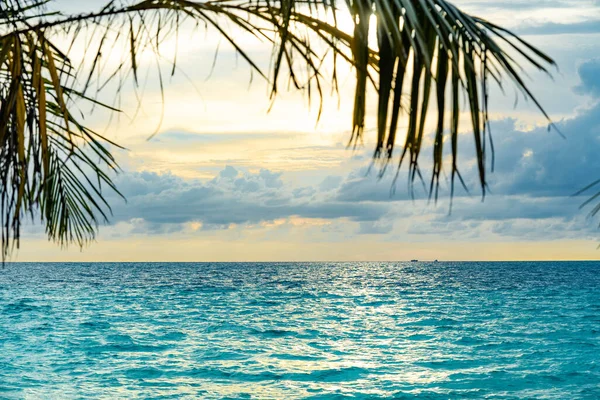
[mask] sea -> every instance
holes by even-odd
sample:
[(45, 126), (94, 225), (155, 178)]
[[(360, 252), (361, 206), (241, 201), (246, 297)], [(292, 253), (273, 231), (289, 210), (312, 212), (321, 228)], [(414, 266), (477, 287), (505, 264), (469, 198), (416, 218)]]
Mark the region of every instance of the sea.
[(13, 399), (371, 399), (600, 399), (600, 262), (370, 262), (313, 263), (9, 263), (0, 268), (0, 398)]

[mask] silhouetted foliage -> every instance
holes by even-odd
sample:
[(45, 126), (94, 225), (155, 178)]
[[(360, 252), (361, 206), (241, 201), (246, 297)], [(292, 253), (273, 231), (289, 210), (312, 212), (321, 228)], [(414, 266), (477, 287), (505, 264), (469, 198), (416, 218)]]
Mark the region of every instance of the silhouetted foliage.
[[(178, 39), (180, 25), (189, 20), (214, 28), (248, 63), (252, 71), (270, 82), (272, 97), (277, 95), (281, 73), (285, 73), (293, 86), (318, 99), (320, 115), (325, 80), (337, 89), (337, 63), (341, 60), (352, 64), (356, 72), (356, 85), (350, 144), (357, 144), (364, 134), (368, 84), (378, 90), (377, 137), (374, 159), (380, 160), (382, 172), (392, 159), (398, 140), (398, 123), (403, 113), (409, 120), (397, 167), (407, 162), (410, 182), (421, 177), (419, 163), (428, 112), (436, 115), (430, 195), (437, 199), (445, 135), (451, 147), (450, 174), (452, 196), (456, 177), (462, 182), (458, 167), (459, 117), (464, 110), (470, 115), (481, 188), (486, 195), (486, 172), (493, 163), (493, 148), (488, 121), (488, 102), (490, 79), (502, 87), (504, 79), (508, 79), (547, 116), (525, 83), (519, 60), (546, 72), (553, 61), (545, 54), (505, 29), (490, 22), (467, 14), (444, 0), (350, 0), (338, 5), (333, 0), (215, 1), (156, 0), (127, 3), (112, 1), (100, 10), (86, 14), (68, 15), (49, 11), (49, 0), (0, 0), (0, 197), (3, 256), (19, 241), (21, 223), (26, 215), (43, 220), (49, 238), (63, 245), (73, 242), (81, 246), (93, 239), (99, 222), (107, 220), (111, 209), (104, 197), (107, 189), (118, 192), (110, 175), (119, 168), (110, 150), (116, 144), (85, 126), (77, 116), (77, 105), (86, 102), (118, 112), (115, 106), (101, 103), (95, 95), (112, 81), (119, 92), (126, 79), (138, 83), (139, 53), (150, 50), (155, 53), (162, 90), (161, 43), (168, 38)], [(269, 71), (262, 70), (231, 34), (229, 26), (268, 43), (273, 48), (273, 62)], [(93, 30), (97, 40), (88, 47), (84, 58), (88, 62), (74, 65), (67, 49), (60, 49), (53, 39), (59, 35), (74, 39), (84, 29)], [(115, 70), (105, 72), (106, 80), (90, 85), (105, 66), (101, 60), (123, 42), (122, 58)], [(341, 30), (338, 20), (351, 17), (354, 27), (352, 33)], [(377, 44), (371, 46), (369, 35), (371, 29), (376, 30)], [(333, 73), (326, 77), (322, 69), (325, 64), (333, 65)], [(172, 65), (166, 73), (175, 73), (177, 58), (168, 60)], [(125, 40), (108, 39), (112, 35)]]

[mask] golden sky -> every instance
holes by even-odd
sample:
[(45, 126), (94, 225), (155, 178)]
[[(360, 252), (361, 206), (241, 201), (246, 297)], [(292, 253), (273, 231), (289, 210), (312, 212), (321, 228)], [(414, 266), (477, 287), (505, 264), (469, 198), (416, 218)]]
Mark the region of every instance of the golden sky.
[[(529, 69), (531, 87), (568, 138), (564, 140), (546, 129), (543, 117), (529, 104), (519, 102), (517, 108), (512, 88), (504, 97), (497, 89), (491, 102), (492, 127), (496, 144), (496, 171), (490, 179), (491, 194), (482, 204), (474, 178), (472, 156), (467, 138), (464, 145), (464, 172), (473, 194), (459, 191), (450, 215), (446, 181), (439, 204), (428, 204), (421, 190), (415, 202), (409, 198), (403, 174), (391, 196), (393, 172), (378, 181), (376, 171), (370, 171), (375, 102), (371, 96), (364, 146), (354, 150), (345, 148), (350, 134), (354, 82), (351, 68), (340, 66), (340, 97), (325, 91), (323, 114), (318, 123), (316, 101), (308, 108), (306, 95), (296, 91), (281, 90), (271, 108), (268, 84), (255, 75), (250, 84), (250, 67), (213, 31), (181, 31), (177, 54), (179, 72), (166, 80), (163, 103), (151, 53), (140, 57), (141, 87), (126, 86), (119, 101), (123, 114), (117, 119), (97, 110), (86, 118), (87, 123), (129, 149), (117, 152), (123, 172), (116, 180), (129, 202), (110, 196), (114, 211), (110, 224), (101, 226), (97, 241), (84, 249), (62, 249), (46, 241), (40, 226), (25, 227), (20, 249), (12, 258), (19, 261), (108, 261), (399, 260), (412, 259), (469, 260), (598, 259), (596, 222), (577, 207), (584, 200), (569, 197), (600, 173), (598, 157), (600, 76), (600, 30), (592, 27), (600, 18), (599, 7), (592, 1), (519, 1), (494, 3), (464, 0), (455, 2), (471, 12), (525, 33), (525, 38), (554, 57), (560, 68), (553, 79)], [(233, 32), (257, 62), (268, 69), (270, 48), (237, 32)], [(87, 38), (77, 42), (72, 54), (83, 54)], [(114, 54), (106, 59), (108, 67), (117, 65), (122, 55)], [(62, 0), (65, 11), (77, 9), (78, 2)], [(173, 42), (162, 44), (166, 55), (176, 46)], [(211, 73), (216, 47), (220, 52)], [(470, 135), (465, 118), (464, 136)], [(102, 98), (112, 100), (107, 92)]]

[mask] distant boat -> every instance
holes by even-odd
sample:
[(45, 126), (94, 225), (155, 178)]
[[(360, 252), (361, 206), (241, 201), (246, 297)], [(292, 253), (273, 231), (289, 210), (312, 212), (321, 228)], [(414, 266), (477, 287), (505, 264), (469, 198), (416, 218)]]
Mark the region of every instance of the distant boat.
[(434, 263), (438, 263), (439, 262), (436, 258), (436, 260), (434, 260)]
[(411, 262), (417, 262), (420, 261), (416, 259), (412, 259)]

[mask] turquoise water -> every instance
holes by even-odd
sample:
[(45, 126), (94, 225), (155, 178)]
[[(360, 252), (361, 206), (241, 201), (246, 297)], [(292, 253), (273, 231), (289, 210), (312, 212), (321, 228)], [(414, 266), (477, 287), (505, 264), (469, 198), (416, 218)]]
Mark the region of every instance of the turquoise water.
[(497, 398), (600, 399), (600, 262), (566, 262), (562, 263), (274, 263), (187, 264), (10, 264), (0, 271), (0, 398), (272, 398), (359, 399), (398, 398)]

